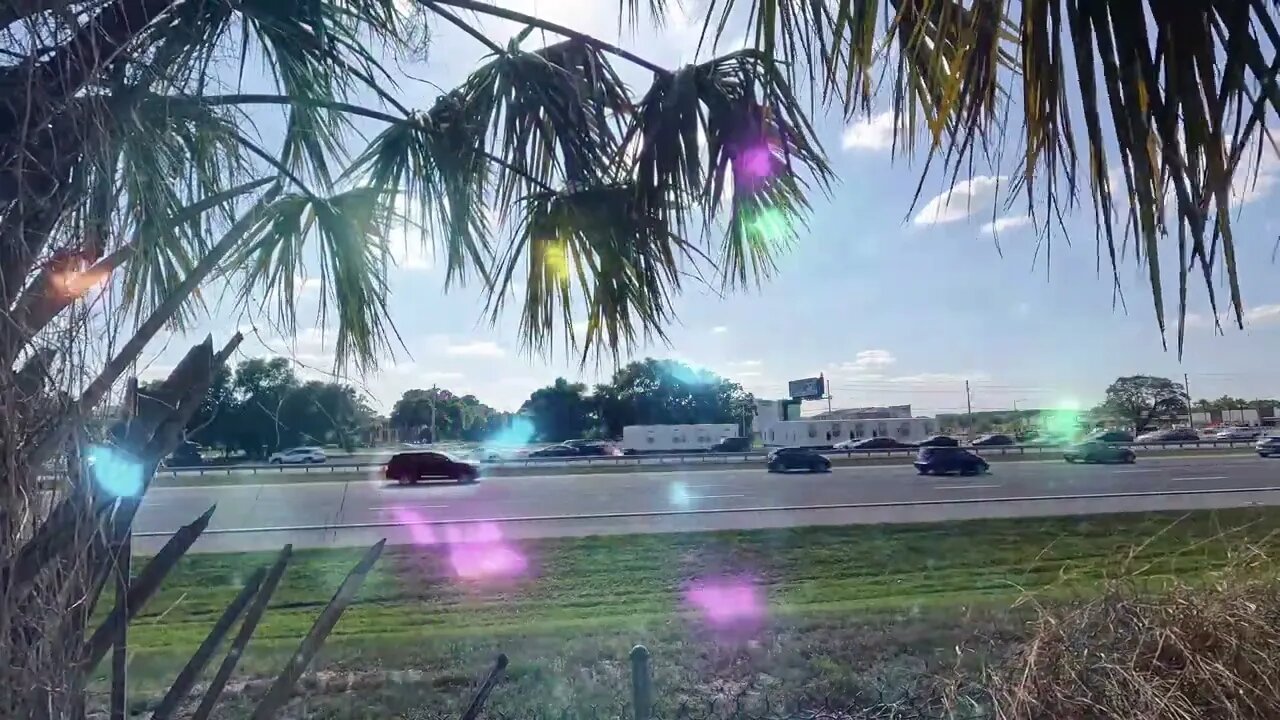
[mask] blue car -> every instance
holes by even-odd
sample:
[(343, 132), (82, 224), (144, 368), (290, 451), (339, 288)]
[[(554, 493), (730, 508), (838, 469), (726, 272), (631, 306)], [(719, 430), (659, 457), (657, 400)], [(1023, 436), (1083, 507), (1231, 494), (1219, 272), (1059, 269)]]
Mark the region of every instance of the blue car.
[(831, 461), (824, 456), (809, 448), (797, 447), (784, 447), (772, 451), (767, 457), (767, 468), (769, 472), (783, 472), (791, 470), (805, 470), (811, 472), (831, 472)]
[(932, 474), (941, 475), (952, 473), (963, 475), (975, 475), (986, 473), (989, 469), (988, 463), (973, 451), (958, 447), (935, 446), (921, 448), (913, 464), (920, 475)]

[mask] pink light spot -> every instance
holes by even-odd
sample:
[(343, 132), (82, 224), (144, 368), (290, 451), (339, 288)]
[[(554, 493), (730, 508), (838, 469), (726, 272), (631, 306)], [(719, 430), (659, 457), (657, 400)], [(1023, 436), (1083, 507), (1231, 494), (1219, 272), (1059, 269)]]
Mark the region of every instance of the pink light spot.
[(408, 530), (413, 544), (423, 546), (443, 545), (447, 554), (449, 567), (459, 580), (509, 579), (524, 575), (528, 569), (528, 561), (520, 551), (505, 541), (500, 528), (495, 523), (465, 524), (430, 523), (414, 512), (403, 507), (392, 510), (398, 524)]
[(742, 578), (720, 578), (698, 583), (686, 590), (685, 599), (708, 624), (721, 628), (739, 627), (758, 624), (766, 614), (765, 603), (762, 591), (752, 581)]
[(750, 147), (742, 151), (737, 157), (736, 168), (740, 171), (738, 177), (744, 180), (757, 183), (767, 179), (773, 174), (774, 164), (774, 157), (771, 149), (768, 145), (763, 144)]

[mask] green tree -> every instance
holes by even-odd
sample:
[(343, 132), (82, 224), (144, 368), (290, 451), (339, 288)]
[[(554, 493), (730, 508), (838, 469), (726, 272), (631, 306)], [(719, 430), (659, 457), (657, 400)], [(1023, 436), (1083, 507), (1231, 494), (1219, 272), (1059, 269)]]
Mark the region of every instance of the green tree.
[(557, 378), (552, 385), (535, 390), (522, 406), (518, 414), (528, 418), (533, 424), (537, 438), (544, 441), (555, 442), (584, 437), (594, 423), (593, 407), (584, 384), (569, 382), (563, 378)]
[(695, 368), (678, 361), (648, 358), (631, 363), (615, 372), (610, 383), (597, 385), (594, 398), (603, 433), (609, 437), (620, 437), (624, 426), (646, 424), (741, 423), (753, 406), (753, 397), (739, 385), (707, 370)]
[(1154, 419), (1173, 415), (1184, 416), (1187, 411), (1188, 400), (1183, 386), (1167, 378), (1142, 375), (1120, 377), (1107, 388), (1104, 404), (1107, 411), (1125, 421), (1137, 431), (1149, 426)]
[(459, 396), (445, 389), (433, 388), (428, 390), (414, 389), (405, 392), (392, 409), (390, 421), (404, 439), (429, 442), (453, 440), (482, 441), (494, 435), (507, 425), (511, 415), (496, 410), (479, 401), (474, 395)]

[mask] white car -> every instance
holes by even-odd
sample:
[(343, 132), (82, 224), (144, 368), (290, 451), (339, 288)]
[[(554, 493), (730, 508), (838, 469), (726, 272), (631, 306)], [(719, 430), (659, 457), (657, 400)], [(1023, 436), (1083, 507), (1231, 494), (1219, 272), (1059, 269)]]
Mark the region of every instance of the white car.
[(271, 454), (268, 462), (272, 464), (317, 464), (326, 462), (327, 457), (323, 449), (316, 447), (298, 447)]
[(1247, 427), (1229, 427), (1222, 429), (1214, 435), (1214, 439), (1219, 440), (1251, 440), (1257, 437), (1261, 434), (1258, 429)]

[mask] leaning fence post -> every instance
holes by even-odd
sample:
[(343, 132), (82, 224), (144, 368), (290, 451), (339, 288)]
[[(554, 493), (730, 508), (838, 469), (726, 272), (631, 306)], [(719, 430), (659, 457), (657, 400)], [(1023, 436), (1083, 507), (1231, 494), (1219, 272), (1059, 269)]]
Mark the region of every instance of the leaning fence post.
[(652, 716), (652, 681), (651, 670), (649, 662), (650, 654), (646, 647), (642, 645), (636, 645), (630, 652), (632, 679), (632, 689), (634, 720), (650, 720)]

